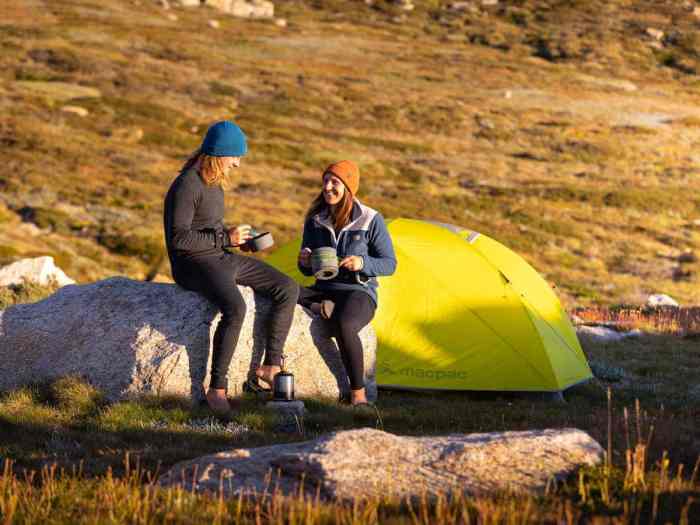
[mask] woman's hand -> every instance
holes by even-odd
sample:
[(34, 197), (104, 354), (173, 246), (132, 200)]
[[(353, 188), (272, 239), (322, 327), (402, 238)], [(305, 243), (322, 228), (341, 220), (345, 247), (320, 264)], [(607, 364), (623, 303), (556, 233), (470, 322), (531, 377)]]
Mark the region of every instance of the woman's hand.
[(248, 240), (252, 238), (251, 232), (251, 225), (243, 224), (229, 229), (228, 232), (231, 242), (232, 246), (236, 247), (240, 247)]
[(298, 257), (298, 264), (303, 267), (311, 267), (310, 259), (312, 250), (307, 247), (300, 249)]
[(360, 271), (364, 266), (364, 261), (363, 257), (354, 255), (346, 257), (340, 261), (339, 266), (341, 268), (345, 268), (351, 271)]

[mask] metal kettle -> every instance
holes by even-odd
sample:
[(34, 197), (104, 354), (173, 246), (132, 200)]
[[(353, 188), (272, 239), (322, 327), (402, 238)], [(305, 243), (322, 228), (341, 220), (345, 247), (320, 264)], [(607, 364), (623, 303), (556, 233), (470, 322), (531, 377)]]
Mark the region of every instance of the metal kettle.
[(281, 371), (274, 376), (273, 381), (273, 400), (278, 401), (292, 401), (295, 399), (294, 388), (294, 377), (292, 373), (287, 371), (285, 367), (285, 362), (284, 360), (285, 356), (282, 356)]

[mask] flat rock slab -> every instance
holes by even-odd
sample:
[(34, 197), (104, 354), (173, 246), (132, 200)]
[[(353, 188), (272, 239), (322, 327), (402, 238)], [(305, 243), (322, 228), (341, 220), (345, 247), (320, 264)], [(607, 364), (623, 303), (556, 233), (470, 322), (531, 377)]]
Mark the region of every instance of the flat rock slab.
[(395, 435), (375, 429), (364, 428), (327, 434), (312, 441), (247, 449), (237, 449), (178, 463), (158, 480), (162, 486), (183, 486), (188, 490), (217, 493), (221, 489), (227, 497), (268, 492), (274, 487), (286, 495), (298, 495), (300, 487), (313, 497), (318, 487), (324, 499), (350, 500), (363, 497), (411, 498), (458, 492), (482, 494), (508, 490), (518, 492), (541, 493), (552, 479), (562, 479), (580, 467), (599, 463), (603, 455), (602, 447), (586, 433), (576, 429), (552, 429), (531, 431), (449, 435), (440, 437), (408, 437)]
[[(187, 291), (174, 284), (156, 284), (116, 277), (86, 285), (68, 285), (41, 302), (13, 306), (0, 312), (0, 391), (12, 389), (26, 384), (51, 380), (68, 375), (79, 375), (104, 392), (108, 400), (118, 400), (137, 394), (177, 394), (202, 399), (211, 363), (211, 343), (220, 315), (215, 307), (197, 293)], [(326, 322), (297, 305), (285, 350), (287, 368), (294, 374), (296, 395), (335, 398), (350, 391), (350, 386), (336, 345)], [(249, 287), (238, 287), (246, 303), (246, 314), (238, 344), (229, 369), (228, 395), (240, 393), (244, 382), (262, 360), (267, 338), (267, 325), (272, 304), (270, 300), (256, 294)], [(376, 338), (372, 328), (368, 325), (359, 333), (364, 349), (365, 378), (368, 396), (376, 398), (375, 364)]]

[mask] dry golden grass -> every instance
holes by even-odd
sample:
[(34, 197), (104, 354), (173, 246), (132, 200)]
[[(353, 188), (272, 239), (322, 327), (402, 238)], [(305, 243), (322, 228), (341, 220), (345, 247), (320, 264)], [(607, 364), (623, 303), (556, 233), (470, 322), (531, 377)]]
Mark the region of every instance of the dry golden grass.
[[(319, 173), (327, 162), (345, 156), (359, 161), (363, 176), (360, 197), (389, 217), (420, 217), (455, 223), (488, 234), (516, 250), (556, 285), (566, 306), (642, 302), (647, 293), (666, 292), (685, 304), (698, 303), (697, 262), (679, 263), (658, 253), (699, 249), (700, 235), (696, 144), (700, 142), (697, 77), (688, 71), (698, 65), (691, 37), (697, 25), (691, 12), (671, 0), (521, 2), (458, 12), (446, 10), (448, 2), (416, 0), (416, 11), (404, 15), (387, 0), (371, 6), (348, 0), (284, 1), (276, 9), (289, 23), (283, 30), (270, 22), (236, 20), (205, 8), (164, 11), (154, 2), (56, 0), (44, 5), (32, 24), (30, 0), (15, 2), (0, 24), (0, 111), (1, 199), (10, 211), (0, 214), (0, 256), (4, 262), (36, 253), (54, 254), (68, 274), (83, 282), (121, 273), (137, 278), (152, 274), (162, 257), (162, 197), (182, 161), (196, 147), (208, 125), (219, 118), (235, 118), (249, 135), (251, 149), (227, 197), (227, 220), (271, 229), (280, 243), (299, 234), (305, 208), (316, 191)], [(39, 211), (35, 220), (46, 232), (30, 241), (16, 230), (18, 221), (6, 218), (28, 207)], [(664, 51), (652, 49), (646, 27), (664, 30)], [(66, 100), (69, 84), (100, 91)], [(65, 103), (89, 110), (88, 118), (60, 110)], [(206, 26), (213, 16), (222, 23), (218, 31)]]

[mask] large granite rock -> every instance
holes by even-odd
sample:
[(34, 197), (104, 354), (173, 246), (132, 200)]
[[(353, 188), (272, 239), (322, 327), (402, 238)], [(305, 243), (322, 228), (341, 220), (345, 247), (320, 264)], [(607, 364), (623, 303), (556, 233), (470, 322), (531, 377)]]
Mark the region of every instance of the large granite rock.
[[(196, 400), (201, 399), (208, 378), (211, 356), (211, 340), (220, 316), (215, 307), (197, 293), (187, 291), (173, 284), (153, 284), (116, 277), (87, 285), (66, 286), (50, 297), (38, 303), (14, 306), (0, 312), (0, 390), (11, 389), (28, 383), (48, 380), (67, 375), (80, 375), (103, 391), (108, 399), (114, 400), (140, 393), (192, 395)], [(285, 350), (287, 366), (294, 374), (297, 396), (324, 396), (334, 398), (349, 391), (349, 385), (336, 344), (330, 337), (327, 323), (297, 305)], [(247, 312), (238, 345), (229, 370), (229, 395), (240, 393), (242, 384), (252, 369), (261, 362), (266, 340), (266, 328), (271, 302), (246, 287), (238, 287), (246, 300)], [(375, 365), (376, 341), (373, 329), (368, 326), (360, 334), (365, 352), (365, 372), (368, 395), (376, 399)]]
[(53, 257), (47, 256), (33, 258), (23, 259), (0, 268), (0, 286), (8, 286), (22, 283), (25, 280), (36, 282), (42, 285), (47, 285), (54, 279), (60, 287), (70, 284), (75, 284), (75, 281), (67, 276), (62, 270), (55, 265)]
[(312, 441), (228, 451), (176, 464), (158, 480), (162, 486), (180, 485), (199, 492), (218, 492), (222, 486), (226, 496), (261, 493), (275, 486), (284, 494), (297, 495), (301, 485), (312, 498), (319, 487), (322, 498), (331, 499), (348, 499), (367, 497), (407, 498), (451, 493), (456, 490), (474, 494), (491, 493), (504, 490), (541, 493), (552, 479), (562, 479), (583, 465), (596, 465), (604, 455), (601, 446), (586, 433), (576, 429), (561, 429), (473, 434), (458, 434), (439, 437), (404, 437), (369, 428), (330, 433)]

